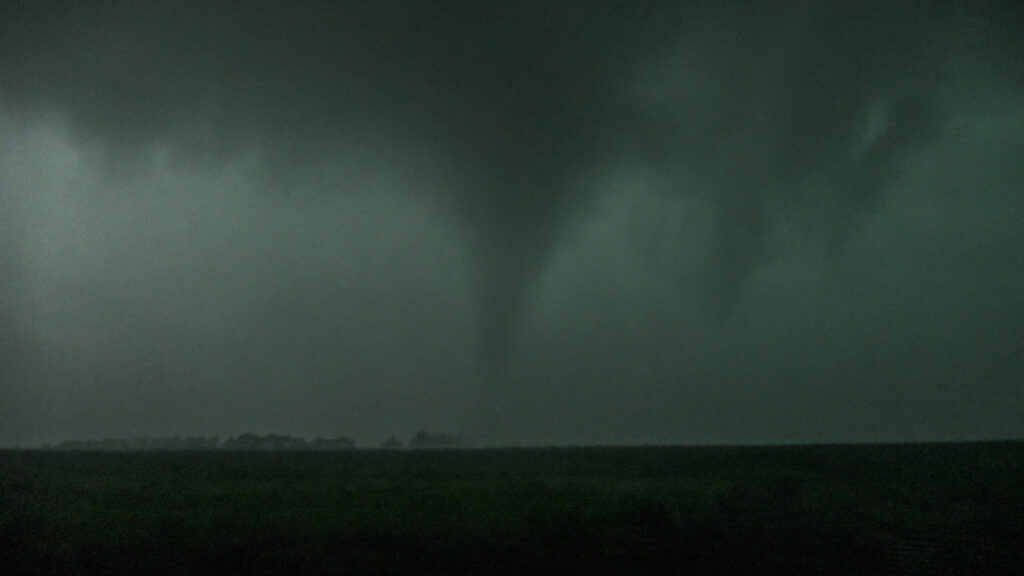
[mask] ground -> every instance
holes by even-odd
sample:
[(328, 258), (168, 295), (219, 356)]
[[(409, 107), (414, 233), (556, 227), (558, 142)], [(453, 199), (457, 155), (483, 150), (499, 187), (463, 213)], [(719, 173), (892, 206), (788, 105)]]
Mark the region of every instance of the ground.
[(1012, 574), (1024, 561), (1024, 442), (1000, 443), (774, 447), (679, 447), (398, 451), (372, 450), (334, 453), (114, 452), (0, 451), (0, 574), (502, 574), (549, 573), (749, 574)]

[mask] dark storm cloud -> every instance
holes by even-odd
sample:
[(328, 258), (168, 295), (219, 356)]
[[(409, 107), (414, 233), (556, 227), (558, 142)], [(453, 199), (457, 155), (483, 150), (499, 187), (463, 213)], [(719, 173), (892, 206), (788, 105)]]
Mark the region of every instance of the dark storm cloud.
[[(38, 171), (54, 170), (53, 155), (66, 154), (78, 181), (47, 180), (21, 165), (0, 200), (11, 206), (0, 272), (10, 272), (0, 310), (24, 310), (26, 286), (59, 279), (51, 297), (66, 300), (73, 289), (103, 299), (103, 273), (113, 275), (135, 309), (116, 330), (104, 322), (123, 302), (74, 303), (78, 334), (156, 332), (169, 340), (127, 356), (145, 360), (171, 349), (164, 379), (315, 380), (358, 363), (359, 352), (337, 359), (336, 351), (369, 347), (366, 370), (351, 369), (351, 378), (372, 381), (349, 404), (388, 403), (380, 383), (418, 378), (386, 364), (384, 350), (352, 335), (362, 333), (401, 346), (418, 339), (416, 325), (442, 326), (442, 337), (419, 352), (427, 381), (480, 379), (506, 388), (518, 335), (543, 302), (576, 230), (598, 219), (638, 231), (607, 230), (601, 257), (633, 272), (608, 292), (638, 299), (595, 328), (601, 334), (632, 323), (639, 348), (714, 347), (655, 318), (661, 314), (707, 328), (722, 348), (664, 371), (703, 373), (709, 382), (754, 378), (707, 367), (705, 360), (745, 346), (717, 324), (744, 323), (765, 271), (790, 257), (791, 245), (821, 245), (836, 263), (864, 223), (877, 216), (914, 161), (950, 138), (951, 118), (979, 100), (964, 72), (1009, 92), (1012, 103), (1021, 90), (1022, 52), (1013, 24), (1022, 20), (1010, 2), (954, 9), (913, 2), (744, 4), (653, 2), (552, 3), (395, 1), (303, 4), (297, 8), (263, 3), (7, 3), (0, 18), (0, 97), (10, 126), (34, 123), (23, 134), (43, 133)], [(666, 214), (616, 219), (605, 200), (644, 187)], [(612, 353), (594, 371), (613, 379), (650, 371), (662, 362), (640, 352), (631, 360)], [(9, 312), (15, 319), (0, 330), (0, 353), (14, 358), (26, 345), (25, 313)], [(207, 359), (174, 369), (197, 330), (230, 352), (187, 351)], [(47, 253), (37, 225), (75, 224), (86, 237), (56, 230)], [(663, 312), (646, 312), (645, 287), (664, 285)], [(472, 344), (466, 344), (464, 314), (469, 302), (476, 306)], [(471, 378), (471, 363), (451, 349), (471, 347), (483, 373)], [(296, 413), (303, 413), (333, 387), (325, 382)], [(80, 191), (32, 199), (38, 187)], [(394, 309), (405, 319), (389, 329), (379, 324)], [(167, 402), (167, 387), (156, 386), (148, 402)], [(609, 344), (600, 338), (580, 353), (584, 359)], [(193, 288), (175, 293), (175, 276), (187, 278)], [(639, 247), (625, 259), (614, 259), (624, 245)], [(469, 279), (454, 273), (473, 258)], [(434, 262), (429, 254), (454, 251), (456, 256)], [(9, 140), (7, 162), (23, 148)], [(455, 411), (433, 405), (420, 413)]]
[(948, 16), (900, 2), (880, 11), (878, 5), (817, 3), (811, 6), (781, 8), (777, 6), (716, 11), (692, 23), (663, 61), (646, 70), (637, 91), (650, 108), (655, 143), (680, 170), (701, 178), (718, 204), (718, 229), (709, 277), (709, 290), (717, 307), (730, 307), (755, 265), (764, 258), (765, 235), (776, 217), (791, 211), (841, 244), (852, 222), (873, 209), (889, 184), (899, 175), (904, 159), (933, 137), (938, 129), (935, 106), (938, 77), (954, 44), (949, 35), (953, 22)]
[[(630, 9), (600, 9), (581, 23), (573, 12), (547, 7), (538, 11), (514, 2), (502, 10), (476, 3), (432, 3), (384, 2), (341, 6), (311, 5), (297, 9), (219, 4), (186, 7), (161, 3), (73, 7), (66, 11), (29, 7), (10, 18), (4, 75), (9, 79), (7, 97), (26, 106), (51, 105), (66, 110), (77, 129), (127, 151), (163, 138), (205, 154), (228, 155), (241, 138), (269, 142), (271, 162), (287, 167), (304, 164), (335, 142), (401, 142), (421, 147), (443, 147), (464, 165), (480, 167), (456, 202), (481, 229), (483, 260), (488, 340), (500, 340), (518, 305), (524, 285), (550, 241), (560, 212), (567, 171), (572, 170), (585, 132), (600, 121), (600, 109), (625, 55), (611, 52), (633, 44), (613, 41)], [(609, 49), (593, 51), (607, 40)]]
[[(559, 4), (378, 2), (293, 8), (213, 3), (191, 5), (136, 3), (62, 7), (16, 6), (7, 20), (4, 72), (7, 98), (26, 106), (55, 106), (66, 111), (75, 127), (128, 152), (156, 140), (169, 140), (203, 154), (230, 154), (242, 138), (269, 141), (274, 162), (286, 166), (304, 163), (337, 140), (412, 142), (421, 147), (441, 147), (470, 173), (454, 201), (481, 230), (484, 347), (499, 357), (523, 299), (572, 204), (573, 177), (622, 137), (653, 143), (669, 164), (707, 177), (719, 204), (719, 234), (709, 273), (709, 291), (727, 307), (755, 262), (772, 211), (808, 192), (833, 218), (836, 229), (869, 208), (898, 169), (902, 156), (930, 133), (932, 86), (950, 22), (948, 16), (900, 2), (876, 14), (877, 6), (845, 5), (682, 10), (663, 3), (601, 3), (583, 10)], [(651, 97), (646, 125), (635, 123), (625, 94), (633, 73), (644, 64)], [(870, 113), (878, 116), (876, 134), (863, 134)]]

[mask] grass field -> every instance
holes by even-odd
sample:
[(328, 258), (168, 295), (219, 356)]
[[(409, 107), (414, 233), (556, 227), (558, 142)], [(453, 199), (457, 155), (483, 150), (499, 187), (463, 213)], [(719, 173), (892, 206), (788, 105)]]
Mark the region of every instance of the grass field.
[(110, 453), (35, 451), (0, 452), (0, 574), (554, 574), (1019, 574), (1024, 562), (1024, 442), (953, 444), (708, 448), (683, 447), (404, 451), (356, 451), (329, 453), (138, 452)]

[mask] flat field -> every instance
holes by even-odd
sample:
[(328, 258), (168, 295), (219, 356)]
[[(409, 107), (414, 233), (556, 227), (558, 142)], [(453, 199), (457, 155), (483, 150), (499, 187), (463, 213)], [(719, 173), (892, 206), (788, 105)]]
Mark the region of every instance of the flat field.
[(0, 451), (0, 574), (794, 574), (1019, 574), (1024, 562), (1024, 442), (991, 443), (758, 447), (661, 447), (341, 452), (333, 453), (140, 452), (108, 453), (37, 451)]

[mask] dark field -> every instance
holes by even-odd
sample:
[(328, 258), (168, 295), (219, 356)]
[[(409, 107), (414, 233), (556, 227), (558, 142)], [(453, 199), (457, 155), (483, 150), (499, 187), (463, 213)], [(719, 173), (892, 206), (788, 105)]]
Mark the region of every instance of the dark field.
[(1024, 555), (1024, 443), (728, 448), (609, 448), (310, 453), (134, 453), (0, 452), (0, 574), (347, 574), (545, 574), (1020, 574)]

